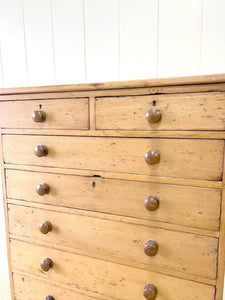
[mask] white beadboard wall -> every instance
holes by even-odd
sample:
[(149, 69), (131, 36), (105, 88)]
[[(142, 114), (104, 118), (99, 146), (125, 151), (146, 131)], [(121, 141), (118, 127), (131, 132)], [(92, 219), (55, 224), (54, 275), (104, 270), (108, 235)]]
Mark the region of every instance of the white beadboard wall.
[[(217, 73), (225, 73), (225, 0), (62, 0), (0, 0), (0, 87), (10, 87), (44, 85), (137, 79)], [(0, 197), (0, 277), (8, 278), (7, 271), (2, 199)]]

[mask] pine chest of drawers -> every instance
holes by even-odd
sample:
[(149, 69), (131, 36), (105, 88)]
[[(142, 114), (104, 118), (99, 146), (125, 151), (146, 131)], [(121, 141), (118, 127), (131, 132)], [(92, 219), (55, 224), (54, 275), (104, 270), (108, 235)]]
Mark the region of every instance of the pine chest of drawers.
[(139, 300), (143, 299), (152, 300), (222, 300), (224, 275), (225, 249), (225, 201), (224, 150), (225, 128), (225, 74), (208, 76), (60, 86), (5, 89), (0, 90), (0, 118), (2, 150), (2, 173), (12, 297), (17, 300), (66, 300), (70, 299)]

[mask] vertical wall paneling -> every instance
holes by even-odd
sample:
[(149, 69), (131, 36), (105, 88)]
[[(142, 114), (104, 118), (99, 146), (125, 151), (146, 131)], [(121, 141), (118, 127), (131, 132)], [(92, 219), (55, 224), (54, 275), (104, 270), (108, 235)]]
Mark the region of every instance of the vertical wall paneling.
[(22, 0), (0, 0), (0, 29), (1, 51), (2, 71), (4, 78), (4, 83), (5, 87), (26, 86), (27, 84), (26, 59), (26, 55), (24, 37), (23, 15), (22, 4)]
[(158, 9), (158, 0), (120, 0), (120, 79), (136, 79), (157, 77), (157, 51)]
[(25, 33), (27, 53), (28, 77), (29, 81), (29, 85), (50, 85), (55, 83), (55, 76), (53, 44), (52, 25), (52, 21), (51, 0), (24, 0), (24, 13)]
[(201, 74), (212, 73), (221, 73), (225, 72), (225, 0), (219, 0), (215, 1), (209, 0), (204, 0), (203, 23), (202, 49), (201, 70)]
[(56, 80), (56, 84), (72, 83), (83, 82), (86, 80), (85, 75), (85, 68), (84, 45), (84, 33), (83, 0), (63, 0), (65, 1), (57, 0), (52, 0), (53, 18), (53, 34), (54, 38), (55, 60)]
[(118, 10), (118, 0), (85, 0), (85, 27), (86, 49), (86, 59), (87, 77), (87, 81), (104, 81), (119, 80), (119, 45)]
[(195, 75), (199, 74), (200, 64), (201, 41), (202, 19), (202, 0), (187, 0), (183, 1), (177, 0), (159, 0), (159, 30), (158, 69), (158, 76), (161, 77)]
[(2, 66), (1, 50), (1, 38), (0, 41), (0, 88), (4, 87), (3, 77)]

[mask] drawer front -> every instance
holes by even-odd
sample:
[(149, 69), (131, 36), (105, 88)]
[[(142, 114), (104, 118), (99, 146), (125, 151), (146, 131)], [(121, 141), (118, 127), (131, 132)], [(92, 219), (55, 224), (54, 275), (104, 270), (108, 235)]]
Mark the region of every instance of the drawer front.
[[(76, 99), (67, 99), (45, 100), (20, 101), (4, 102), (0, 102), (0, 127), (5, 128), (14, 128), (37, 129), (41, 128), (50, 129), (89, 129), (89, 113), (88, 102), (89, 102), (87, 98), (78, 98)], [(32, 118), (33, 111), (43, 111), (46, 116), (46, 120), (43, 122), (34, 122)]]
[[(12, 163), (30, 165), (35, 165), (93, 170), (99, 171), (118, 172), (168, 177), (175, 177), (212, 180), (221, 180), (223, 159), (223, 141), (217, 140), (168, 139), (134, 138), (73, 137), (51, 136), (32, 136), (10, 135), (4, 135), (3, 139), (4, 159), (5, 163)], [(160, 156), (159, 162), (154, 164), (150, 164), (145, 161), (145, 153), (152, 154), (151, 150), (156, 151)], [(35, 146), (44, 145), (48, 147), (48, 155), (44, 157), (37, 157), (34, 153)]]
[[(12, 265), (13, 271), (18, 271), (34, 275), (46, 280), (50, 280), (49, 284), (51, 288), (51, 282), (65, 284), (67, 284), (71, 287), (76, 287), (81, 293), (87, 291), (95, 293), (97, 299), (110, 299), (131, 300), (144, 299), (143, 292), (145, 285), (152, 284), (156, 286), (158, 290), (157, 300), (163, 300), (167, 299), (174, 300), (186, 300), (187, 294), (189, 300), (201, 299), (210, 300), (214, 299), (215, 288), (211, 286), (159, 274), (152, 272), (134, 268), (105, 261), (95, 259), (85, 256), (78, 255), (53, 249), (46, 247), (42, 247), (14, 240), (11, 240), (11, 249)], [(53, 259), (53, 268), (46, 272), (41, 271), (40, 266), (41, 261), (47, 257)], [(29, 299), (29, 297), (23, 299)], [(77, 299), (83, 299), (78, 297)]]
[(43, 281), (39, 278), (34, 278), (26, 275), (22, 275), (15, 273), (13, 275), (13, 281), (14, 289), (16, 300), (44, 300), (48, 296), (52, 296), (56, 300), (87, 300), (100, 299), (98, 298), (85, 295), (86, 291), (72, 290), (61, 288), (54, 282)]
[[(112, 97), (102, 97), (96, 99), (96, 125), (97, 129), (142, 130), (225, 130), (225, 93), (201, 93), (191, 94), (178, 94), (146, 96)], [(148, 122), (145, 116), (148, 111), (150, 114), (150, 119)], [(153, 110), (158, 110), (161, 112), (153, 112)]]
[[(72, 209), (71, 213), (55, 212), (53, 206), (47, 210), (9, 204), (9, 231), (12, 236), (19, 238), (19, 236), (28, 237), (35, 241), (39, 240), (54, 244), (63, 245), (72, 248), (77, 251), (90, 255), (96, 254), (99, 257), (120, 263), (125, 263), (129, 265), (136, 263), (142, 267), (151, 270), (159, 268), (171, 270), (212, 279), (216, 279), (217, 255), (218, 239), (199, 235), (172, 231), (104, 219), (101, 219), (101, 215), (94, 217), (74, 214)], [(158, 251), (154, 256), (150, 257), (144, 253), (144, 247), (149, 240), (152, 240), (158, 244)], [(46, 221), (50, 222), (54, 229), (47, 234), (42, 234), (39, 230), (39, 225)]]
[[(181, 186), (143, 182), (92, 177), (87, 177), (68, 175), (32, 172), (17, 170), (6, 170), (7, 197), (13, 199), (17, 199), (63, 206), (128, 216), (157, 221), (182, 225), (198, 228), (213, 230), (219, 230), (221, 191), (220, 189)], [(41, 183), (47, 183), (50, 188), (50, 193), (43, 196), (39, 196), (36, 191), (36, 187)], [(148, 210), (151, 209), (150, 203), (155, 201), (159, 203), (158, 209), (152, 211)], [(145, 206), (145, 200), (149, 206), (148, 209)]]

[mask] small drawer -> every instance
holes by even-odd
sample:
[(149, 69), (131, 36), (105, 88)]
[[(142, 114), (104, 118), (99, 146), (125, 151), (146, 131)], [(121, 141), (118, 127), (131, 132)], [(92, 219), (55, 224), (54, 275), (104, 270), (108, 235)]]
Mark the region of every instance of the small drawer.
[[(220, 181), (222, 174), (223, 156), (224, 142), (220, 140), (186, 139), (165, 139), (143, 138), (122, 138), (100, 137), (77, 137), (59, 136), (3, 135), (3, 141), (4, 159), (5, 163), (11, 163), (23, 165), (31, 165), (56, 167), (82, 169), (100, 171), (115, 172), (146, 175), (166, 177), (200, 179)], [(48, 156), (39, 157), (34, 154), (35, 149), (44, 145), (48, 150)]]
[(78, 98), (74, 99), (66, 99), (44, 100), (20, 101), (0, 102), (0, 127), (4, 128), (8, 128), (41, 129), (39, 128), (48, 129), (89, 129), (89, 109), (88, 107), (89, 103), (88, 98)]
[[(219, 230), (220, 213), (221, 193), (221, 189), (193, 187), (154, 183), (102, 178), (100, 177), (87, 177), (68, 175), (33, 172), (6, 169), (7, 197), (13, 199), (18, 199), (75, 208), (114, 214), (127, 216), (151, 220), (205, 229), (212, 230)], [(39, 196), (36, 191), (36, 187), (42, 183), (48, 184), (50, 188), (50, 192), (43, 197)]]
[[(134, 300), (145, 299), (143, 293), (146, 285), (152, 284), (157, 290), (157, 300), (162, 300), (166, 299), (175, 300), (186, 300), (188, 295), (189, 300), (201, 299), (208, 300), (214, 300), (215, 287), (208, 285), (155, 273), (122, 265), (88, 257), (60, 251), (55, 249), (33, 245), (15, 240), (11, 240), (12, 270), (26, 273), (26, 277), (22, 276), (14, 275), (15, 287), (16, 295), (18, 295), (18, 300), (29, 299), (36, 300), (45, 299), (40, 297), (42, 289), (48, 292), (49, 290), (56, 295), (60, 295), (60, 300), (68, 299), (69, 292), (57, 294), (58, 290), (55, 286), (57, 283), (67, 285), (71, 288), (77, 289), (81, 295), (76, 298), (75, 292), (71, 299), (88, 300), (90, 299), (82, 294), (90, 293), (93, 299), (107, 299)], [(54, 264), (52, 269), (45, 273), (40, 268), (40, 263), (46, 257), (51, 257)], [(38, 298), (34, 293), (34, 297), (29, 298), (28, 294), (30, 290), (35, 293), (38, 288), (37, 294)], [(32, 274), (37, 278), (28, 279), (27, 274)], [(48, 283), (42, 283), (42, 280), (47, 280)]]
[[(171, 270), (190, 275), (203, 277), (211, 279), (216, 279), (218, 238), (148, 227), (141, 225), (133, 224), (111, 220), (101, 219), (102, 215), (95, 216), (76, 214), (71, 208), (70, 212), (60, 212), (54, 211), (54, 207), (49, 207), (48, 210), (16, 205), (12, 204), (8, 204), (9, 214), (9, 232), (12, 238), (26, 237), (36, 242), (42, 241), (71, 248), (72, 251), (85, 254), (90, 256), (95, 255), (100, 258), (119, 263), (124, 263), (131, 266), (139, 266), (145, 269), (152, 270)], [(50, 229), (46, 222), (50, 222)], [(46, 229), (43, 233), (43, 228)]]
[(135, 96), (115, 97), (106, 97), (96, 98), (96, 129), (103, 129), (126, 130), (225, 130), (225, 93), (212, 93), (196, 93), (160, 95)]

